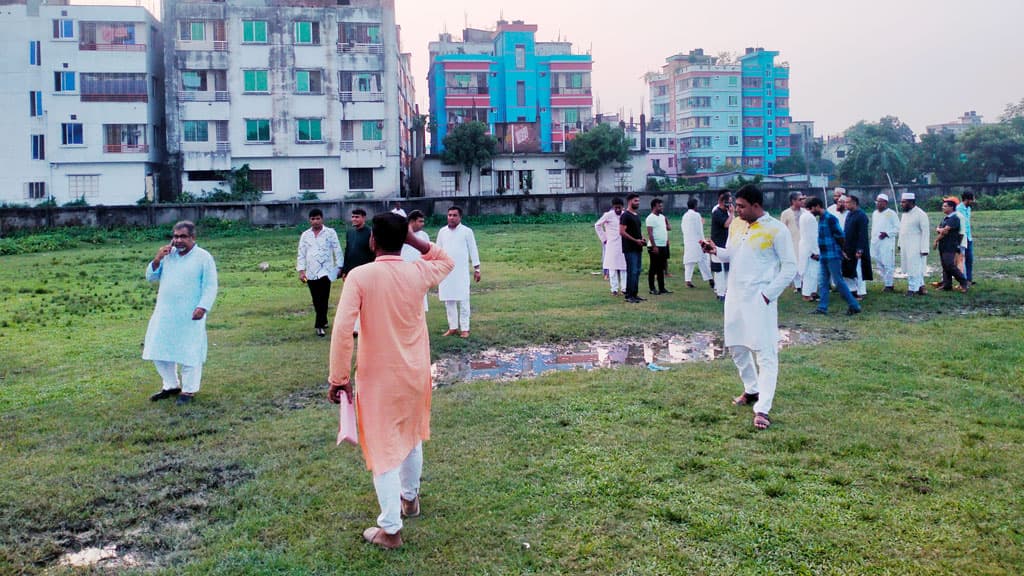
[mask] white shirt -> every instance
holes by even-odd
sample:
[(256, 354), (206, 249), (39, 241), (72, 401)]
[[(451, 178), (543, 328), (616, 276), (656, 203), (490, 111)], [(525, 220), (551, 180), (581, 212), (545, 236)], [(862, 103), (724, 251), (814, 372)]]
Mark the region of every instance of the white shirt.
[(465, 225), (460, 224), (454, 229), (445, 226), (438, 231), (436, 243), (455, 261), (455, 267), (452, 271), (439, 285), (439, 298), (443, 301), (455, 301), (470, 300), (470, 275), (469, 261), (475, 267), (481, 265), (473, 231)]
[(609, 270), (619, 271), (627, 269), (624, 256), (622, 252), (622, 238), (620, 234), (620, 219), (613, 209), (604, 213), (594, 226), (597, 234), (604, 245), (602, 268)]
[(799, 224), (800, 240), (797, 251), (797, 257), (798, 273), (804, 275), (811, 255), (819, 253), (818, 240), (818, 219), (808, 210), (801, 210)]
[(899, 246), (902, 251), (914, 254), (926, 254), (931, 250), (929, 241), (931, 228), (927, 214), (915, 205), (910, 211), (904, 212), (900, 221), (899, 236)]
[(405, 211), (401, 208), (392, 208), (391, 213), (399, 215), (403, 217), (407, 217), (407, 215)]
[(663, 247), (668, 244), (668, 238), (667, 219), (664, 214), (654, 214), (653, 212), (646, 217), (645, 226), (651, 229), (651, 237), (648, 242), (653, 242), (653, 246)]
[[(403, 244), (401, 252), (401, 257), (403, 261), (411, 262), (422, 259), (422, 253), (417, 249), (407, 244)], [(429, 235), (426, 231), (421, 230), (413, 234), (418, 238), (429, 243), (430, 240)], [(429, 310), (428, 305), (427, 296), (424, 294), (424, 311)]]
[(845, 230), (845, 223), (848, 212), (846, 210), (839, 212), (836, 204), (833, 204), (826, 209), (837, 217), (841, 230)]
[(766, 213), (753, 224), (736, 217), (731, 224), (726, 248), (717, 248), (718, 256), (722, 261), (731, 263), (726, 294), (724, 317), (724, 332), (725, 346), (744, 346), (756, 351), (779, 345), (777, 301), (796, 274), (797, 267), (789, 230), (780, 222)]
[(704, 253), (700, 245), (700, 240), (704, 240), (704, 230), (702, 218), (696, 210), (690, 209), (683, 216), (681, 220), (681, 227), (684, 248), (683, 263), (695, 263), (700, 261), (704, 257)]
[(324, 226), (319, 234), (315, 234), (311, 228), (304, 231), (300, 237), (296, 267), (296, 271), (305, 271), (307, 280), (315, 280), (327, 276), (332, 282), (336, 280), (338, 272), (343, 263), (343, 255), (338, 237), (335, 231), (331, 228)]

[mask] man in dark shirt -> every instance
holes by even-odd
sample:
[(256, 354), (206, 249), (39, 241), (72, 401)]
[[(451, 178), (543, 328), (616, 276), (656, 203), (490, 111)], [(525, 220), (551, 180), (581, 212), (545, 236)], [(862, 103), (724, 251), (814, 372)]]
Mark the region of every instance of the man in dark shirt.
[(835, 281), (836, 287), (848, 305), (847, 316), (861, 313), (861, 307), (843, 280), (841, 272), (841, 263), (845, 256), (843, 249), (845, 239), (843, 231), (836, 216), (825, 209), (821, 199), (812, 197), (805, 201), (805, 207), (819, 220), (818, 235), (820, 270), (818, 294), (820, 298), (819, 304), (813, 313), (825, 315), (828, 313), (829, 291), (830, 279)]
[(937, 236), (935, 243), (939, 251), (943, 272), (941, 289), (947, 291), (952, 290), (952, 279), (955, 278), (959, 284), (958, 291), (967, 292), (970, 283), (956, 265), (956, 258), (962, 238), (960, 220), (956, 213), (956, 203), (948, 199), (943, 201), (942, 208), (944, 218), (940, 226), (936, 228)]
[(620, 216), (620, 235), (622, 239), (622, 251), (626, 261), (627, 269), (627, 281), (625, 295), (626, 302), (637, 303), (645, 300), (638, 296), (639, 279), (642, 265), (642, 252), (645, 242), (642, 233), (641, 221), (638, 212), (640, 202), (638, 193), (631, 193), (627, 198), (627, 208)]
[[(718, 204), (712, 209), (711, 218), (710, 239), (717, 247), (725, 248), (728, 238), (729, 228), (733, 220), (733, 207), (731, 194), (727, 190), (719, 195)], [(729, 269), (729, 263), (724, 263), (719, 260), (716, 255), (711, 255), (711, 269), (713, 276), (714, 287), (719, 300), (724, 301), (727, 282), (727, 276)]]
[(847, 217), (844, 228), (845, 240), (842, 248), (847, 257), (842, 262), (842, 273), (851, 292), (855, 293), (859, 301), (867, 294), (866, 281), (873, 280), (869, 242), (869, 222), (866, 214), (860, 209), (859, 198), (851, 195), (847, 197), (846, 206)]
[(350, 271), (358, 266), (374, 261), (374, 253), (370, 248), (371, 229), (366, 226), (366, 211), (357, 207), (351, 211), (351, 221), (352, 227), (347, 230), (341, 278), (345, 279)]

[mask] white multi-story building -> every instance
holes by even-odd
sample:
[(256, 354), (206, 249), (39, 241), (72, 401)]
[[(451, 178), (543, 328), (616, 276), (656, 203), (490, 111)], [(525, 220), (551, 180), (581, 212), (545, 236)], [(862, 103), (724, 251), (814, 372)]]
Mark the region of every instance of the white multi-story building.
[(11, 0), (0, 2), (0, 31), (3, 55), (0, 59), (0, 132), (8, 135), (0, 144), (0, 203), (35, 204), (51, 199), (59, 204), (81, 200), (93, 205), (132, 204), (143, 198), (153, 198), (163, 158), (163, 59), (159, 23), (143, 7), (66, 5), (66, 0)]
[(312, 193), (323, 199), (396, 197), (407, 182), (410, 158), (408, 153), (411, 103), (415, 101), (407, 58), (401, 55), (393, 0), (164, 0), (164, 22), (166, 42), (167, 138), (170, 172), (175, 175), (171, 197), (183, 191), (197, 196), (222, 186), (223, 171), (249, 166), (249, 180), (263, 193), (263, 200), (283, 200)]

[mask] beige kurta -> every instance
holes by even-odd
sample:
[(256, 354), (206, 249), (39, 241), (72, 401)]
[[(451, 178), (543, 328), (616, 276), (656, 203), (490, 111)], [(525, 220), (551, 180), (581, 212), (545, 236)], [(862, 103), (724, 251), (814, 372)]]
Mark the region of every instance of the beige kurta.
[(429, 252), (416, 262), (404, 262), (400, 256), (383, 256), (350, 272), (345, 282), (332, 331), (329, 383), (341, 384), (350, 376), (352, 352), (354, 347), (353, 327), (360, 314), (374, 321), (363, 323), (360, 331), (354, 383), (360, 445), (368, 468), (376, 475), (396, 468), (419, 442), (430, 439), (431, 378), (429, 337), (423, 309), (423, 298), (430, 287), (435, 286), (454, 269), (454, 261), (440, 248), (433, 243)]

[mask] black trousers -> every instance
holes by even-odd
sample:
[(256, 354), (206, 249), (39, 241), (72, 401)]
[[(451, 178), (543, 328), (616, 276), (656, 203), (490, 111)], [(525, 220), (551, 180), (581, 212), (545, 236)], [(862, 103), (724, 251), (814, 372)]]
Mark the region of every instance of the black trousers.
[(649, 257), (650, 263), (648, 273), (649, 288), (652, 292), (656, 290), (655, 283), (657, 279), (657, 289), (661, 291), (665, 291), (665, 274), (669, 254), (667, 245), (666, 247), (658, 247), (658, 252), (656, 253), (649, 251)]
[(312, 299), (315, 312), (315, 328), (326, 328), (328, 324), (327, 316), (327, 312), (331, 288), (331, 280), (326, 276), (315, 280), (308, 280), (307, 283)]
[(952, 279), (956, 279), (961, 287), (967, 287), (968, 282), (966, 278), (956, 265), (955, 262), (956, 252), (940, 252), (940, 257), (943, 271), (942, 280), (942, 289), (947, 290), (952, 289)]

